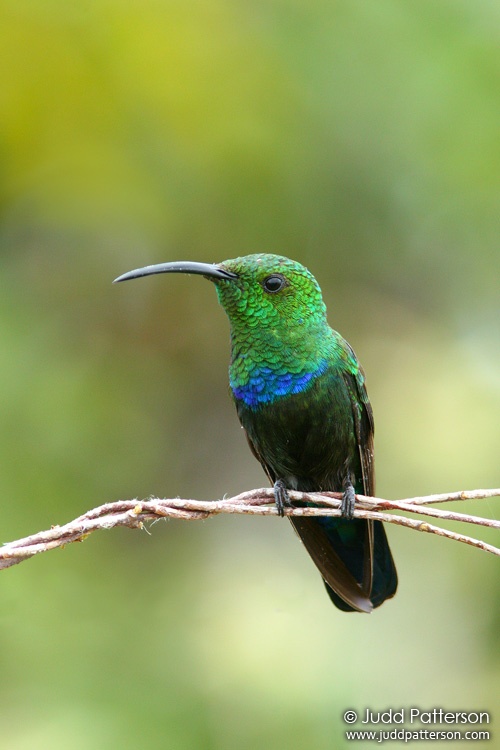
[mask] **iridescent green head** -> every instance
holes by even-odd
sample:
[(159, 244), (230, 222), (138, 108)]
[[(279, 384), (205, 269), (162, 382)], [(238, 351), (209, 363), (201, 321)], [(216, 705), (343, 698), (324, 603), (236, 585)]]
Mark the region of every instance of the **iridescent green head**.
[(232, 327), (238, 329), (243, 326), (258, 326), (262, 329), (280, 327), (285, 331), (297, 326), (306, 327), (309, 322), (323, 322), (326, 318), (326, 309), (321, 296), (321, 291), (313, 275), (302, 265), (285, 257), (269, 254), (256, 254), (225, 261), (218, 265), (220, 269), (236, 274), (236, 278), (229, 281), (215, 279), (219, 300), (229, 317)]

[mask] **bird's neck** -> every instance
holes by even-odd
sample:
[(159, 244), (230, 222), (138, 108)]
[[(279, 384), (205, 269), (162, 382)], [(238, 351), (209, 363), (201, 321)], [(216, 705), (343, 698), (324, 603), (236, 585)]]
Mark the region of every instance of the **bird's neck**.
[(330, 363), (333, 339), (333, 332), (327, 324), (315, 327), (309, 326), (307, 330), (295, 329), (282, 330), (262, 329), (257, 332), (248, 329), (243, 332), (232, 327), (231, 334), (231, 362), (229, 372), (232, 394), (236, 401), (241, 401), (248, 407), (253, 409), (291, 395), (303, 392), (312, 386), (316, 378), (323, 374)]

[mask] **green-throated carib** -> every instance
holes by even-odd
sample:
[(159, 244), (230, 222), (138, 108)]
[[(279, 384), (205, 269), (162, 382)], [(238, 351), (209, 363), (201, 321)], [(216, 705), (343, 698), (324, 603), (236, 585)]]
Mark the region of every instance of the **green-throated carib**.
[(342, 517), (295, 517), (290, 519), (326, 583), (327, 591), (336, 606), (345, 611), (369, 612), (394, 595), (397, 587), (397, 575), (382, 523), (352, 518), (355, 493), (374, 495), (373, 417), (365, 386), (364, 373), (350, 345), (328, 325), (320, 288), (311, 273), (302, 265), (284, 257), (270, 254), (256, 254), (225, 261), (216, 265), (193, 262), (173, 262), (149, 266), (121, 275), (117, 281), (166, 272), (201, 274), (215, 283), (219, 300), (229, 317), (231, 337), (230, 387), (240, 421), (246, 432), (250, 447), (274, 486), (277, 507), (280, 513), (289, 502), (287, 490), (343, 492)]

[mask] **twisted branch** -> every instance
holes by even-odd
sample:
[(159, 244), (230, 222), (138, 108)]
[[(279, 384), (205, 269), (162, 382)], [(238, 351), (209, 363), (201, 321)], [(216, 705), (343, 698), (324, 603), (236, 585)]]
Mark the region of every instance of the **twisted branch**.
[[(187, 499), (162, 499), (152, 498), (146, 501), (133, 500), (108, 503), (91, 510), (70, 522), (3, 545), (0, 549), (0, 570), (14, 565), (43, 552), (74, 542), (82, 541), (95, 530), (124, 526), (131, 528), (143, 528), (145, 523), (163, 518), (175, 518), (187, 520), (198, 520), (222, 513), (260, 515), (277, 515), (272, 488), (263, 488), (245, 492), (233, 497), (217, 501), (202, 501)], [(500, 521), (467, 514), (426, 507), (436, 503), (481, 499), (500, 496), (500, 489), (474, 490), (411, 498), (395, 501), (357, 495), (354, 517), (364, 519), (372, 519), (407, 527), (417, 531), (431, 533), (471, 545), (499, 556), (500, 549), (477, 539), (436, 526), (424, 520), (411, 518), (393, 513), (398, 510), (418, 515), (500, 529)], [(284, 508), (287, 516), (340, 517), (341, 493), (308, 493), (289, 491), (290, 500), (297, 503), (313, 503), (313, 506)]]

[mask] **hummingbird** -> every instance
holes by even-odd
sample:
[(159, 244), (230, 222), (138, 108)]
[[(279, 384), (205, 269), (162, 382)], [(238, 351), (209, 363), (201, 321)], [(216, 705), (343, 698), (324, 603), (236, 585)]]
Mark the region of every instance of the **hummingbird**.
[(373, 438), (374, 434), (373, 412), (367, 394), (364, 372), (352, 348), (343, 337), (329, 326), (320, 287), (311, 272), (299, 263), (279, 255), (263, 253), (249, 255), (215, 264), (186, 261), (166, 262), (137, 269), (119, 276), (115, 282), (162, 273), (200, 274), (214, 283), (219, 301), (229, 318), (231, 350), (229, 373), (230, 390), (251, 451), (261, 464), (274, 489), (275, 502), (280, 516), (291, 502), (287, 491), (319, 492), (330, 491), (342, 493), (341, 514), (337, 517), (288, 517), (322, 576), (331, 600), (341, 610), (368, 613), (396, 594), (397, 574), (382, 522), (353, 518), (356, 493), (373, 496), (375, 491)]

